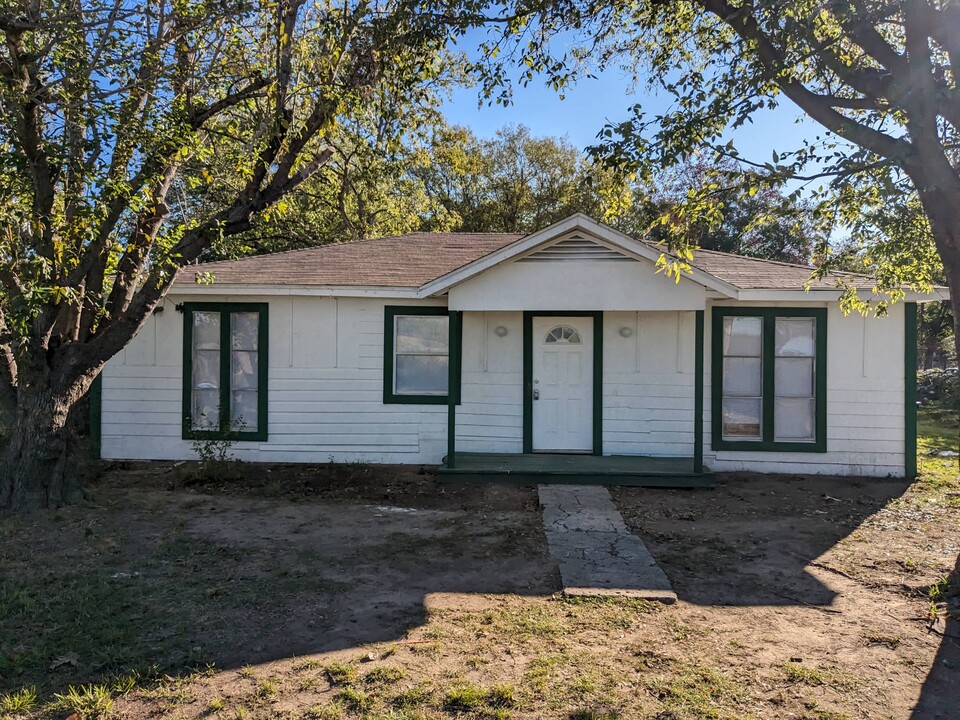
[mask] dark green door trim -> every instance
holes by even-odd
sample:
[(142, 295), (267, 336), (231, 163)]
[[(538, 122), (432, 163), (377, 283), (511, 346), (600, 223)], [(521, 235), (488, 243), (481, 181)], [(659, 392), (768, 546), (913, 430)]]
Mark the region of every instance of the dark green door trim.
[(917, 379), (917, 303), (905, 303), (904, 338), (904, 399), (905, 421), (905, 477), (911, 481), (917, 477), (917, 407), (916, 403)]
[(696, 310), (695, 315), (695, 359), (694, 446), (694, 473), (703, 473), (703, 421), (704, 399), (704, 310)]
[[(827, 385), (826, 380), (827, 358), (827, 310), (823, 308), (771, 307), (737, 307), (719, 306), (712, 309), (711, 437), (713, 450), (800, 452), (827, 452)], [(779, 317), (812, 317), (816, 319), (815, 396), (815, 442), (779, 442), (774, 439), (775, 345), (775, 320)], [(762, 424), (760, 441), (724, 440), (722, 433), (722, 407), (723, 361), (722, 334), (724, 317), (760, 317), (763, 322), (762, 368), (763, 380)]]
[(593, 340), (593, 455), (603, 455), (602, 430), (602, 420), (603, 400), (602, 394), (603, 364), (603, 311), (525, 311), (523, 317), (523, 453), (533, 453), (533, 334), (532, 330), (534, 317), (590, 317), (594, 320)]
[(462, 323), (463, 313), (458, 311), (449, 311), (449, 336), (450, 340), (448, 364), (448, 388), (452, 389), (447, 396), (447, 452), (446, 467), (452, 469), (456, 467), (456, 408), (460, 400), (462, 368)]

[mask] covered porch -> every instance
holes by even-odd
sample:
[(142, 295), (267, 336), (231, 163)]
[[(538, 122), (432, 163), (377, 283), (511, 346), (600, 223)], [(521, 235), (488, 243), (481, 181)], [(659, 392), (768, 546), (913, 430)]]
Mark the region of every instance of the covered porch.
[(441, 480), (475, 482), (507, 482), (519, 484), (558, 483), (593, 484), (676, 488), (692, 488), (713, 487), (714, 481), (712, 473), (701, 465), (698, 470), (695, 458), (545, 453), (510, 454), (506, 453), (460, 453), (455, 454), (453, 466), (447, 461), (439, 470)]

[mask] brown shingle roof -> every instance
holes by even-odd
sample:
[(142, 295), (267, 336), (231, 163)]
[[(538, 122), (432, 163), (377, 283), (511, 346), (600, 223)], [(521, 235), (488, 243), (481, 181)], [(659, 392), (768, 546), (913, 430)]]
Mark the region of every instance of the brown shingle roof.
[[(393, 237), (321, 246), (227, 261), (210, 262), (183, 268), (174, 283), (181, 288), (194, 283), (198, 273), (212, 273), (216, 284), (351, 286), (417, 288), (519, 240), (525, 235), (508, 233), (428, 233), (418, 232)], [(803, 289), (810, 278), (811, 267), (706, 250), (698, 250), (694, 252), (693, 266), (740, 289)], [(813, 289), (835, 289), (840, 276), (846, 283), (859, 287), (873, 287), (873, 278), (849, 273), (835, 273), (811, 283)]]
[(839, 279), (845, 284), (860, 288), (872, 288), (875, 283), (874, 279), (866, 275), (843, 272), (834, 272), (816, 280), (810, 280), (814, 267), (755, 258), (716, 251), (704, 250), (695, 250), (691, 265), (740, 289), (803, 289), (809, 281), (811, 289), (837, 289)]
[(257, 256), (234, 260), (204, 263), (183, 268), (176, 279), (175, 285), (194, 284), (197, 273), (213, 273), (216, 284), (367, 286), (416, 288), (520, 239), (523, 234), (489, 233), (418, 233), (392, 237), (329, 245)]

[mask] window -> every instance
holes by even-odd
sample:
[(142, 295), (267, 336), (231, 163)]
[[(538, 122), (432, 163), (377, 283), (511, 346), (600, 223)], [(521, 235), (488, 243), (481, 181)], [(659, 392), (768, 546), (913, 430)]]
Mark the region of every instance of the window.
[(267, 303), (185, 303), (184, 311), (183, 437), (188, 439), (201, 438), (217, 438), (243, 440), (265, 440), (267, 436)]
[(568, 344), (581, 344), (581, 337), (577, 330), (569, 326), (562, 325), (554, 328), (548, 333), (545, 339), (545, 344), (553, 344), (557, 343)]
[(450, 341), (449, 332), (449, 316), (446, 307), (409, 307), (387, 306), (385, 310), (384, 349), (384, 403), (446, 404), (448, 400), (449, 356)]
[(826, 311), (821, 309), (778, 308), (714, 308), (713, 313), (713, 449), (766, 450), (826, 452)]

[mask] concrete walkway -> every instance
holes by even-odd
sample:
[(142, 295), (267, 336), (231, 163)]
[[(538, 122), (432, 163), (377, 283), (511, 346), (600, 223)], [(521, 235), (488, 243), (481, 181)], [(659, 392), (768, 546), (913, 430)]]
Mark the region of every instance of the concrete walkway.
[(650, 554), (641, 539), (629, 532), (607, 489), (603, 486), (561, 485), (539, 485), (538, 490), (549, 551), (559, 564), (564, 593), (570, 595), (634, 597), (671, 603), (676, 601), (676, 596), (667, 577)]

